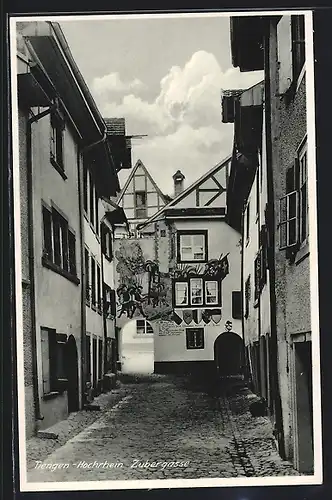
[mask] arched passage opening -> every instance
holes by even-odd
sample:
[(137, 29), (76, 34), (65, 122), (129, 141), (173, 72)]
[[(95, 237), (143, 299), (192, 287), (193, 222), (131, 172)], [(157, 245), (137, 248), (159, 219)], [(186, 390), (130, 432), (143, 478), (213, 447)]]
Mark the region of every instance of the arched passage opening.
[(75, 338), (71, 335), (68, 339), (66, 346), (66, 357), (65, 361), (66, 367), (67, 381), (68, 412), (74, 412), (79, 410), (79, 390), (78, 367), (78, 357), (76, 343)]
[(218, 374), (222, 376), (242, 375), (243, 371), (244, 362), (243, 342), (240, 336), (233, 332), (224, 332), (217, 337), (214, 344), (214, 358)]
[(122, 328), (120, 338), (120, 351), (121, 369), (122, 373), (149, 374), (154, 373), (154, 333), (151, 324), (144, 318), (139, 318), (128, 321)]

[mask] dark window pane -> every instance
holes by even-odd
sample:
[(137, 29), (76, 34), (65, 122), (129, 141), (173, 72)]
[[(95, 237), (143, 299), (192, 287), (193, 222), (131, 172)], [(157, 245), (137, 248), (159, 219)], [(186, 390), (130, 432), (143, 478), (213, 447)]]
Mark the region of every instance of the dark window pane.
[(63, 219), (62, 218), (60, 222), (61, 232), (61, 238), (62, 258), (62, 267), (65, 271), (69, 271), (69, 263), (68, 242), (68, 226), (67, 222)]
[(76, 241), (75, 236), (70, 230), (68, 233), (69, 254), (69, 272), (74, 275), (78, 274), (77, 273), (76, 266)]
[(103, 343), (101, 339), (99, 339), (98, 360), (98, 377), (100, 381), (102, 378), (103, 372), (102, 374), (103, 356)]
[(288, 232), (288, 240), (289, 246), (296, 244), (297, 228), (297, 220), (295, 219), (289, 221)]
[(87, 213), (88, 209), (88, 170), (85, 162), (83, 167), (84, 173), (83, 172), (84, 196), (84, 209)]
[(86, 300), (89, 301), (90, 301), (90, 277), (89, 268), (90, 262), (89, 253), (87, 249), (85, 249), (85, 276), (86, 284), (85, 282), (86, 290)]
[(91, 340), (89, 335), (87, 335), (86, 338), (86, 366), (87, 376), (88, 382), (91, 378)]
[(232, 317), (235, 319), (241, 319), (242, 315), (241, 298), (241, 292), (239, 291), (233, 291), (232, 294)]
[(91, 295), (92, 305), (96, 306), (96, 265), (95, 261), (93, 257), (91, 257)]
[(95, 208), (94, 195), (94, 188), (92, 176), (90, 171), (89, 173), (89, 178), (90, 182), (89, 187), (90, 208), (90, 212), (89, 217), (90, 215), (90, 221), (93, 226), (94, 224), (94, 212)]
[(296, 217), (297, 209), (297, 193), (295, 192), (291, 194), (290, 194), (288, 198), (288, 209), (289, 207), (288, 219), (292, 219), (292, 218)]
[(101, 271), (99, 265), (97, 265), (97, 290), (96, 294), (97, 304), (98, 309), (101, 310)]
[(43, 218), (44, 240), (44, 257), (49, 260), (51, 261), (53, 259), (52, 250), (52, 215), (50, 211), (45, 207), (43, 207)]
[(280, 247), (281, 248), (285, 248), (287, 245), (287, 223), (284, 223), (280, 225), (279, 229)]
[(59, 214), (56, 213), (58, 212), (53, 212), (53, 230), (54, 252), (54, 262), (59, 266), (61, 266), (61, 249), (60, 230), (60, 221)]

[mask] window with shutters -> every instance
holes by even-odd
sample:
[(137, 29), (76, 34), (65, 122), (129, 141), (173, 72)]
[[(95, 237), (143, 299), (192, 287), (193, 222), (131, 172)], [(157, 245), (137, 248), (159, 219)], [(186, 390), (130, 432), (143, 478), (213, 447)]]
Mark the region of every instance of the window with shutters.
[(89, 173), (86, 161), (84, 161), (83, 168), (83, 181), (84, 201), (84, 210), (86, 214), (88, 214), (89, 194), (88, 196), (89, 190), (88, 184), (89, 182)]
[(293, 74), (293, 80), (296, 80), (299, 76), (305, 62), (305, 20), (304, 15), (295, 15), (291, 16), (292, 26), (292, 60), (293, 68), (292, 66)]
[(42, 209), (43, 215), (44, 241), (43, 254), (44, 258), (50, 261), (53, 261), (53, 252), (52, 229), (52, 215), (51, 211), (44, 206), (43, 207)]
[(68, 178), (67, 177), (64, 172), (64, 139), (65, 123), (63, 118), (58, 110), (50, 114), (50, 159), (51, 163), (64, 179)]
[(204, 349), (204, 328), (186, 328), (186, 347), (188, 350), (191, 349)]
[(89, 307), (90, 305), (91, 295), (91, 291), (90, 272), (90, 256), (88, 248), (85, 248), (85, 283), (86, 303)]
[(232, 315), (233, 319), (241, 319), (242, 317), (242, 309), (241, 296), (241, 292), (239, 291), (233, 291), (232, 294)]
[(68, 221), (54, 207), (50, 209), (43, 204), (42, 210), (43, 228), (43, 247), (42, 262), (44, 266), (62, 275), (77, 284), (80, 282), (77, 277), (76, 256), (76, 240), (75, 233), (68, 226)]
[(104, 283), (104, 314), (106, 318), (111, 319), (116, 317), (116, 295), (115, 290), (111, 289), (108, 285)]
[(98, 379), (101, 380), (103, 375), (103, 343), (101, 339), (98, 339)]
[(91, 256), (91, 304), (92, 308), (96, 309), (96, 262), (93, 256)]
[(112, 235), (111, 231), (107, 225), (106, 224), (102, 224), (101, 229), (101, 239), (102, 251), (107, 260), (112, 261), (113, 257), (113, 252)]
[(245, 283), (245, 318), (248, 318), (249, 316), (249, 311), (251, 296), (251, 280), (250, 275), (249, 275)]
[(307, 143), (300, 149), (299, 154), (299, 163), (298, 161), (299, 169), (299, 206), (300, 204), (299, 213), (299, 231), (300, 243), (307, 241), (309, 234), (309, 228), (308, 205), (308, 188), (307, 165)]
[(277, 25), (277, 39), (278, 53), (279, 75), (279, 92), (281, 95), (287, 92), (289, 88), (293, 86), (297, 81), (305, 62), (305, 22), (304, 15), (298, 15), (288, 16), (286, 15), (281, 17)]
[(298, 191), (294, 191), (287, 194), (280, 199), (279, 210), (279, 215), (280, 219), (279, 224), (279, 246), (280, 250), (281, 250), (296, 246), (298, 241)]
[(268, 254), (267, 256), (268, 249), (267, 232), (267, 228), (265, 224), (261, 228), (259, 236), (259, 249), (254, 262), (255, 277), (254, 290), (254, 298), (255, 302), (254, 305), (257, 306), (260, 295), (265, 284), (266, 284), (267, 278)]
[(97, 264), (96, 269), (96, 278), (97, 276), (96, 283), (96, 304), (98, 312), (99, 313), (101, 314), (102, 312), (102, 304), (101, 285), (101, 269), (99, 264)]
[(66, 389), (67, 378), (65, 370), (65, 351), (67, 339), (67, 334), (57, 333), (55, 329), (43, 327), (41, 329), (41, 345), (42, 367), (43, 396), (45, 399), (61, 392)]
[(293, 164), (286, 172), (286, 194), (280, 199), (279, 216), (279, 250), (288, 249), (292, 252), (288, 256), (294, 255), (303, 243), (307, 242), (309, 229), (308, 214), (308, 200), (307, 163), (307, 144), (305, 141), (300, 148)]
[(245, 237), (246, 245), (248, 245), (250, 238), (250, 202), (248, 201), (245, 212)]

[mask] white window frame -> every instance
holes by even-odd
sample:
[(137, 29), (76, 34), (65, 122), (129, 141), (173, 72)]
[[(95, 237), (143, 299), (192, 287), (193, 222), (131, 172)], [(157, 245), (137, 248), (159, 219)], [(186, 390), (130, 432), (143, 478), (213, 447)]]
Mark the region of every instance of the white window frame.
[[(279, 250), (283, 250), (289, 248), (291, 248), (297, 245), (299, 236), (298, 234), (299, 224), (298, 225), (299, 211), (298, 200), (299, 194), (297, 190), (295, 190), (289, 193), (288, 193), (279, 199)], [(295, 195), (296, 200), (295, 201), (296, 212), (295, 216), (289, 218), (289, 202), (290, 198)], [(289, 228), (290, 222), (295, 221), (295, 229), (296, 233), (295, 237), (295, 241), (292, 243), (289, 242)], [(282, 220), (282, 204), (286, 199), (286, 216), (285, 220)], [(282, 229), (285, 224), (286, 226), (286, 241), (284, 246), (282, 243)]]
[[(203, 305), (204, 301), (204, 296), (203, 279), (199, 278), (191, 278), (190, 281), (190, 303), (192, 306), (196, 306)], [(201, 284), (201, 301), (199, 302), (193, 302), (193, 298), (197, 298), (198, 297), (193, 297), (193, 289), (192, 282), (194, 281), (199, 281)]]
[[(137, 321), (136, 319), (136, 335), (140, 337), (143, 336), (153, 336), (154, 334), (153, 329), (151, 325), (146, 319), (142, 320), (138, 319)], [(144, 331), (139, 333), (138, 330), (138, 321), (144, 321)], [(148, 328), (151, 328), (152, 332), (148, 332)]]
[[(309, 207), (308, 184), (308, 161), (307, 142), (301, 148), (298, 153), (299, 167), (299, 236), (299, 240), (301, 244), (305, 243), (308, 239), (309, 233)], [(307, 206), (306, 221), (306, 235), (303, 239), (302, 230), (302, 215), (303, 195), (302, 191), (304, 187), (306, 191), (306, 202)], [(303, 178), (302, 166), (301, 162), (305, 156), (306, 160), (306, 169), (305, 178)]]
[[(180, 234), (179, 237), (180, 258), (181, 262), (191, 261), (204, 262), (206, 259), (206, 250), (205, 252), (206, 244), (206, 235), (202, 233), (203, 234)], [(193, 239), (195, 237), (199, 236), (203, 238), (202, 252), (203, 256), (202, 258), (196, 259), (195, 258), (195, 248), (198, 248), (197, 244), (195, 247)], [(191, 255), (187, 257), (183, 257), (183, 248), (190, 248), (191, 250)], [(191, 238), (191, 241), (190, 246), (182, 244), (182, 240), (184, 237)]]
[[(217, 305), (219, 300), (219, 294), (218, 283), (217, 281), (207, 280), (205, 282), (205, 303), (207, 306), (212, 305)], [(216, 287), (216, 300), (212, 302), (208, 302), (207, 285), (211, 283), (214, 283)]]
[[(175, 284), (175, 306), (179, 307), (188, 306), (189, 304), (189, 285), (188, 281), (176, 281)], [(187, 291), (186, 296), (186, 302), (184, 303), (179, 303), (177, 300), (177, 286), (179, 285), (185, 285), (186, 291)]]

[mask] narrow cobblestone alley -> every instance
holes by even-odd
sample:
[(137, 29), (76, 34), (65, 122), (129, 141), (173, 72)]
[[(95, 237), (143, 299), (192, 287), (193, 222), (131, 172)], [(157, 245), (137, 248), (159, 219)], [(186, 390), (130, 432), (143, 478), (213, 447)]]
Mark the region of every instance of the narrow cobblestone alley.
[(229, 395), (213, 394), (213, 390), (200, 387), (187, 378), (166, 376), (139, 383), (123, 383), (121, 397), (115, 404), (114, 400), (100, 412), (94, 422), (87, 426), (64, 444), (56, 449), (43, 460), (29, 460), (28, 482), (68, 481), (160, 479), (222, 478), (253, 476), (268, 476), (297, 475), (288, 462), (281, 461), (275, 447), (269, 420), (264, 417), (253, 418), (247, 409), (254, 396), (244, 387), (239, 387)]

